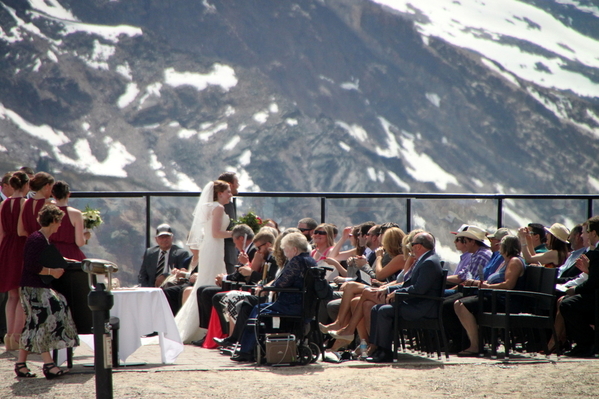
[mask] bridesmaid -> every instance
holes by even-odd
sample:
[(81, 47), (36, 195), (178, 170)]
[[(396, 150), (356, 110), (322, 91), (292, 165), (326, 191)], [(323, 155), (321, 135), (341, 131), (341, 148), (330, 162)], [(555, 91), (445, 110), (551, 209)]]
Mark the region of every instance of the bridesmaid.
[(25, 197), (29, 191), (29, 177), (22, 171), (13, 172), (9, 182), (14, 191), (12, 195), (0, 205), (0, 292), (8, 292), (8, 298), (5, 311), (7, 324), (7, 333), (4, 339), (6, 350), (17, 350), (21, 331), (24, 327), (25, 317), (19, 296), (19, 289), (23, 264), (23, 253), (26, 237), (18, 235), (17, 228), (22, 207), (25, 201)]
[(84, 228), (82, 212), (72, 207), (68, 206), (68, 201), (70, 197), (70, 187), (65, 181), (57, 181), (52, 188), (52, 194), (59, 209), (65, 213), (61, 225), (55, 233), (50, 236), (50, 243), (54, 244), (63, 257), (79, 261), (86, 258), (80, 247), (86, 244), (86, 240), (91, 237), (91, 232), (84, 232)]
[(24, 203), (19, 220), (18, 229), (18, 235), (26, 237), (41, 228), (37, 220), (39, 212), (43, 206), (50, 201), (51, 193), (54, 182), (53, 176), (45, 172), (37, 172), (30, 181), (30, 190), (36, 193), (32, 198), (28, 198)]

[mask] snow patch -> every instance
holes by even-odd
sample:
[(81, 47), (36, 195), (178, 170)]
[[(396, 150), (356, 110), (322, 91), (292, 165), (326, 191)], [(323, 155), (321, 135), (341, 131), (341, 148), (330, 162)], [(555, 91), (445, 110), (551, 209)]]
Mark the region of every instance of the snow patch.
[(397, 186), (404, 190), (404, 191), (409, 192), (411, 191), (411, 187), (397, 176), (398, 175), (391, 171), (387, 171), (387, 173), (392, 180), (397, 184)]
[(30, 4), (33, 9), (44, 13), (52, 17), (65, 20), (73, 21), (77, 21), (77, 18), (72, 14), (70, 10), (65, 9), (57, 0), (28, 0)]
[(177, 181), (173, 182), (167, 178), (163, 165), (158, 160), (156, 155), (153, 150), (149, 149), (150, 161), (150, 167), (156, 171), (156, 174), (164, 185), (173, 189), (185, 191), (201, 191), (201, 188), (195, 184), (195, 182), (185, 174), (176, 170), (177, 166), (174, 162), (171, 168), (171, 173), (174, 173)]
[(253, 119), (257, 122), (261, 124), (263, 124), (267, 121), (269, 116), (268, 112), (264, 111), (259, 111), (261, 112), (258, 112), (253, 115)]
[(426, 93), (425, 95), (428, 101), (438, 108), (440, 107), (440, 96), (435, 93)]
[(349, 152), (350, 152), (351, 148), (350, 146), (345, 143), (341, 141), (340, 140), (339, 145), (344, 151)]
[(387, 158), (400, 157), (401, 150), (400, 146), (397, 142), (395, 135), (391, 131), (391, 127), (395, 127), (391, 123), (384, 118), (379, 116), (378, 118), (387, 137), (385, 145), (385, 148), (383, 148), (376, 146), (374, 151), (379, 155)]
[(344, 129), (354, 138), (359, 141), (364, 142), (368, 137), (368, 135), (366, 131), (360, 126), (356, 124), (354, 124), (350, 125), (344, 122), (340, 121), (336, 121), (335, 124), (340, 127)]
[(30, 135), (39, 139), (47, 142), (52, 146), (57, 147), (70, 142), (70, 139), (61, 131), (44, 124), (39, 126), (34, 125), (25, 120), (19, 115), (13, 111), (6, 108), (0, 102), (0, 118), (4, 119), (8, 119), (14, 123), (20, 129)]
[(352, 80), (348, 82), (344, 82), (340, 84), (340, 87), (345, 90), (355, 90), (359, 92), (359, 79), (352, 79)]
[(199, 91), (203, 91), (208, 85), (219, 86), (225, 91), (228, 91), (238, 83), (234, 70), (229, 66), (216, 63), (212, 67), (212, 71), (206, 74), (190, 72), (176, 72), (174, 68), (167, 68), (164, 73), (165, 79), (165, 83), (173, 87), (188, 85), (195, 87)]
[[(246, 166), (250, 164), (251, 160), (251, 151), (249, 150), (245, 150), (241, 155), (239, 158), (239, 164), (242, 166)], [(240, 179), (239, 179), (240, 181), (242, 180)]]
[(441, 190), (446, 190), (449, 184), (459, 185), (458, 181), (455, 176), (448, 173), (437, 164), (425, 153), (416, 151), (414, 141), (407, 138), (401, 137), (401, 155), (408, 165), (406, 165), (406, 171), (416, 180), (423, 182), (432, 182)]
[(94, 40), (94, 45), (92, 54), (89, 56), (81, 56), (82, 61), (83, 60), (92, 68), (100, 70), (109, 70), (109, 66), (107, 62), (114, 54), (116, 50), (114, 46), (102, 44), (98, 40)]
[(122, 109), (126, 107), (132, 102), (133, 102), (139, 93), (140, 92), (138, 88), (136, 83), (129, 83), (125, 91), (119, 98), (117, 102), (117, 106)]
[(290, 126), (296, 126), (298, 123), (297, 119), (292, 118), (288, 118), (284, 121)]
[(279, 111), (278, 105), (275, 103), (271, 103), (269, 107), (269, 112), (272, 113), (278, 113)]
[(234, 149), (236, 146), (241, 140), (240, 136), (236, 135), (223, 147), (223, 149), (228, 151)]
[(122, 65), (118, 65), (115, 70), (118, 73), (124, 77), (128, 80), (131, 81), (133, 80), (132, 73), (131, 69), (127, 61), (126, 63)]
[(588, 183), (595, 191), (599, 192), (599, 179), (597, 179), (591, 176), (588, 176)]

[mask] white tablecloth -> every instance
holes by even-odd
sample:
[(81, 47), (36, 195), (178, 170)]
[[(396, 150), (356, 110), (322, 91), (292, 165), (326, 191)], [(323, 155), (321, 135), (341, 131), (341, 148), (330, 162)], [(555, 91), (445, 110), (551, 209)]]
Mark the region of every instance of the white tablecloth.
[[(154, 332), (158, 332), (162, 363), (168, 364), (175, 362), (179, 354), (183, 352), (183, 345), (170, 308), (163, 291), (159, 288), (137, 288), (133, 289), (117, 289), (112, 291), (114, 298), (114, 305), (109, 314), (120, 319), (119, 340), (119, 357), (123, 362), (142, 345), (141, 337)], [(93, 335), (90, 340), (82, 336), (82, 340), (93, 348)]]

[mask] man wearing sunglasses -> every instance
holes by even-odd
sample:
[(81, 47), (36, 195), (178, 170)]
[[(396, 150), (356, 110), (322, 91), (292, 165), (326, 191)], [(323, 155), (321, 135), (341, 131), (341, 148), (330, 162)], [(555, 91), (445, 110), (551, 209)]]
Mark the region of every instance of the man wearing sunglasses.
[(310, 243), (312, 242), (312, 237), (314, 230), (317, 226), (318, 224), (313, 218), (307, 217), (300, 220), (299, 221), (297, 227)]

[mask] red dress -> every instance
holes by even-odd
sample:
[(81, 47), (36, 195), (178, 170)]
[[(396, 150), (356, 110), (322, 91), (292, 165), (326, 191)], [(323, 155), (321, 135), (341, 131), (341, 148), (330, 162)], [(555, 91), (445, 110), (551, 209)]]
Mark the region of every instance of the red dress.
[(63, 257), (81, 261), (86, 258), (84, 254), (76, 243), (75, 240), (75, 228), (71, 221), (67, 210), (67, 206), (62, 206), (58, 207), (65, 213), (61, 224), (57, 232), (51, 235), (49, 240), (59, 251)]
[(21, 206), (21, 198), (10, 198), (2, 202), (3, 207), (0, 216), (4, 232), (4, 236), (0, 246), (0, 292), (7, 292), (20, 286), (21, 277), (23, 265), (23, 254), (25, 242), (28, 237), (18, 236), (17, 227)]
[(30, 235), (41, 228), (37, 220), (38, 215), (41, 209), (46, 202), (45, 199), (36, 199), (30, 198), (25, 201), (23, 207), (22, 222), (24, 227), (27, 232), (27, 235)]

